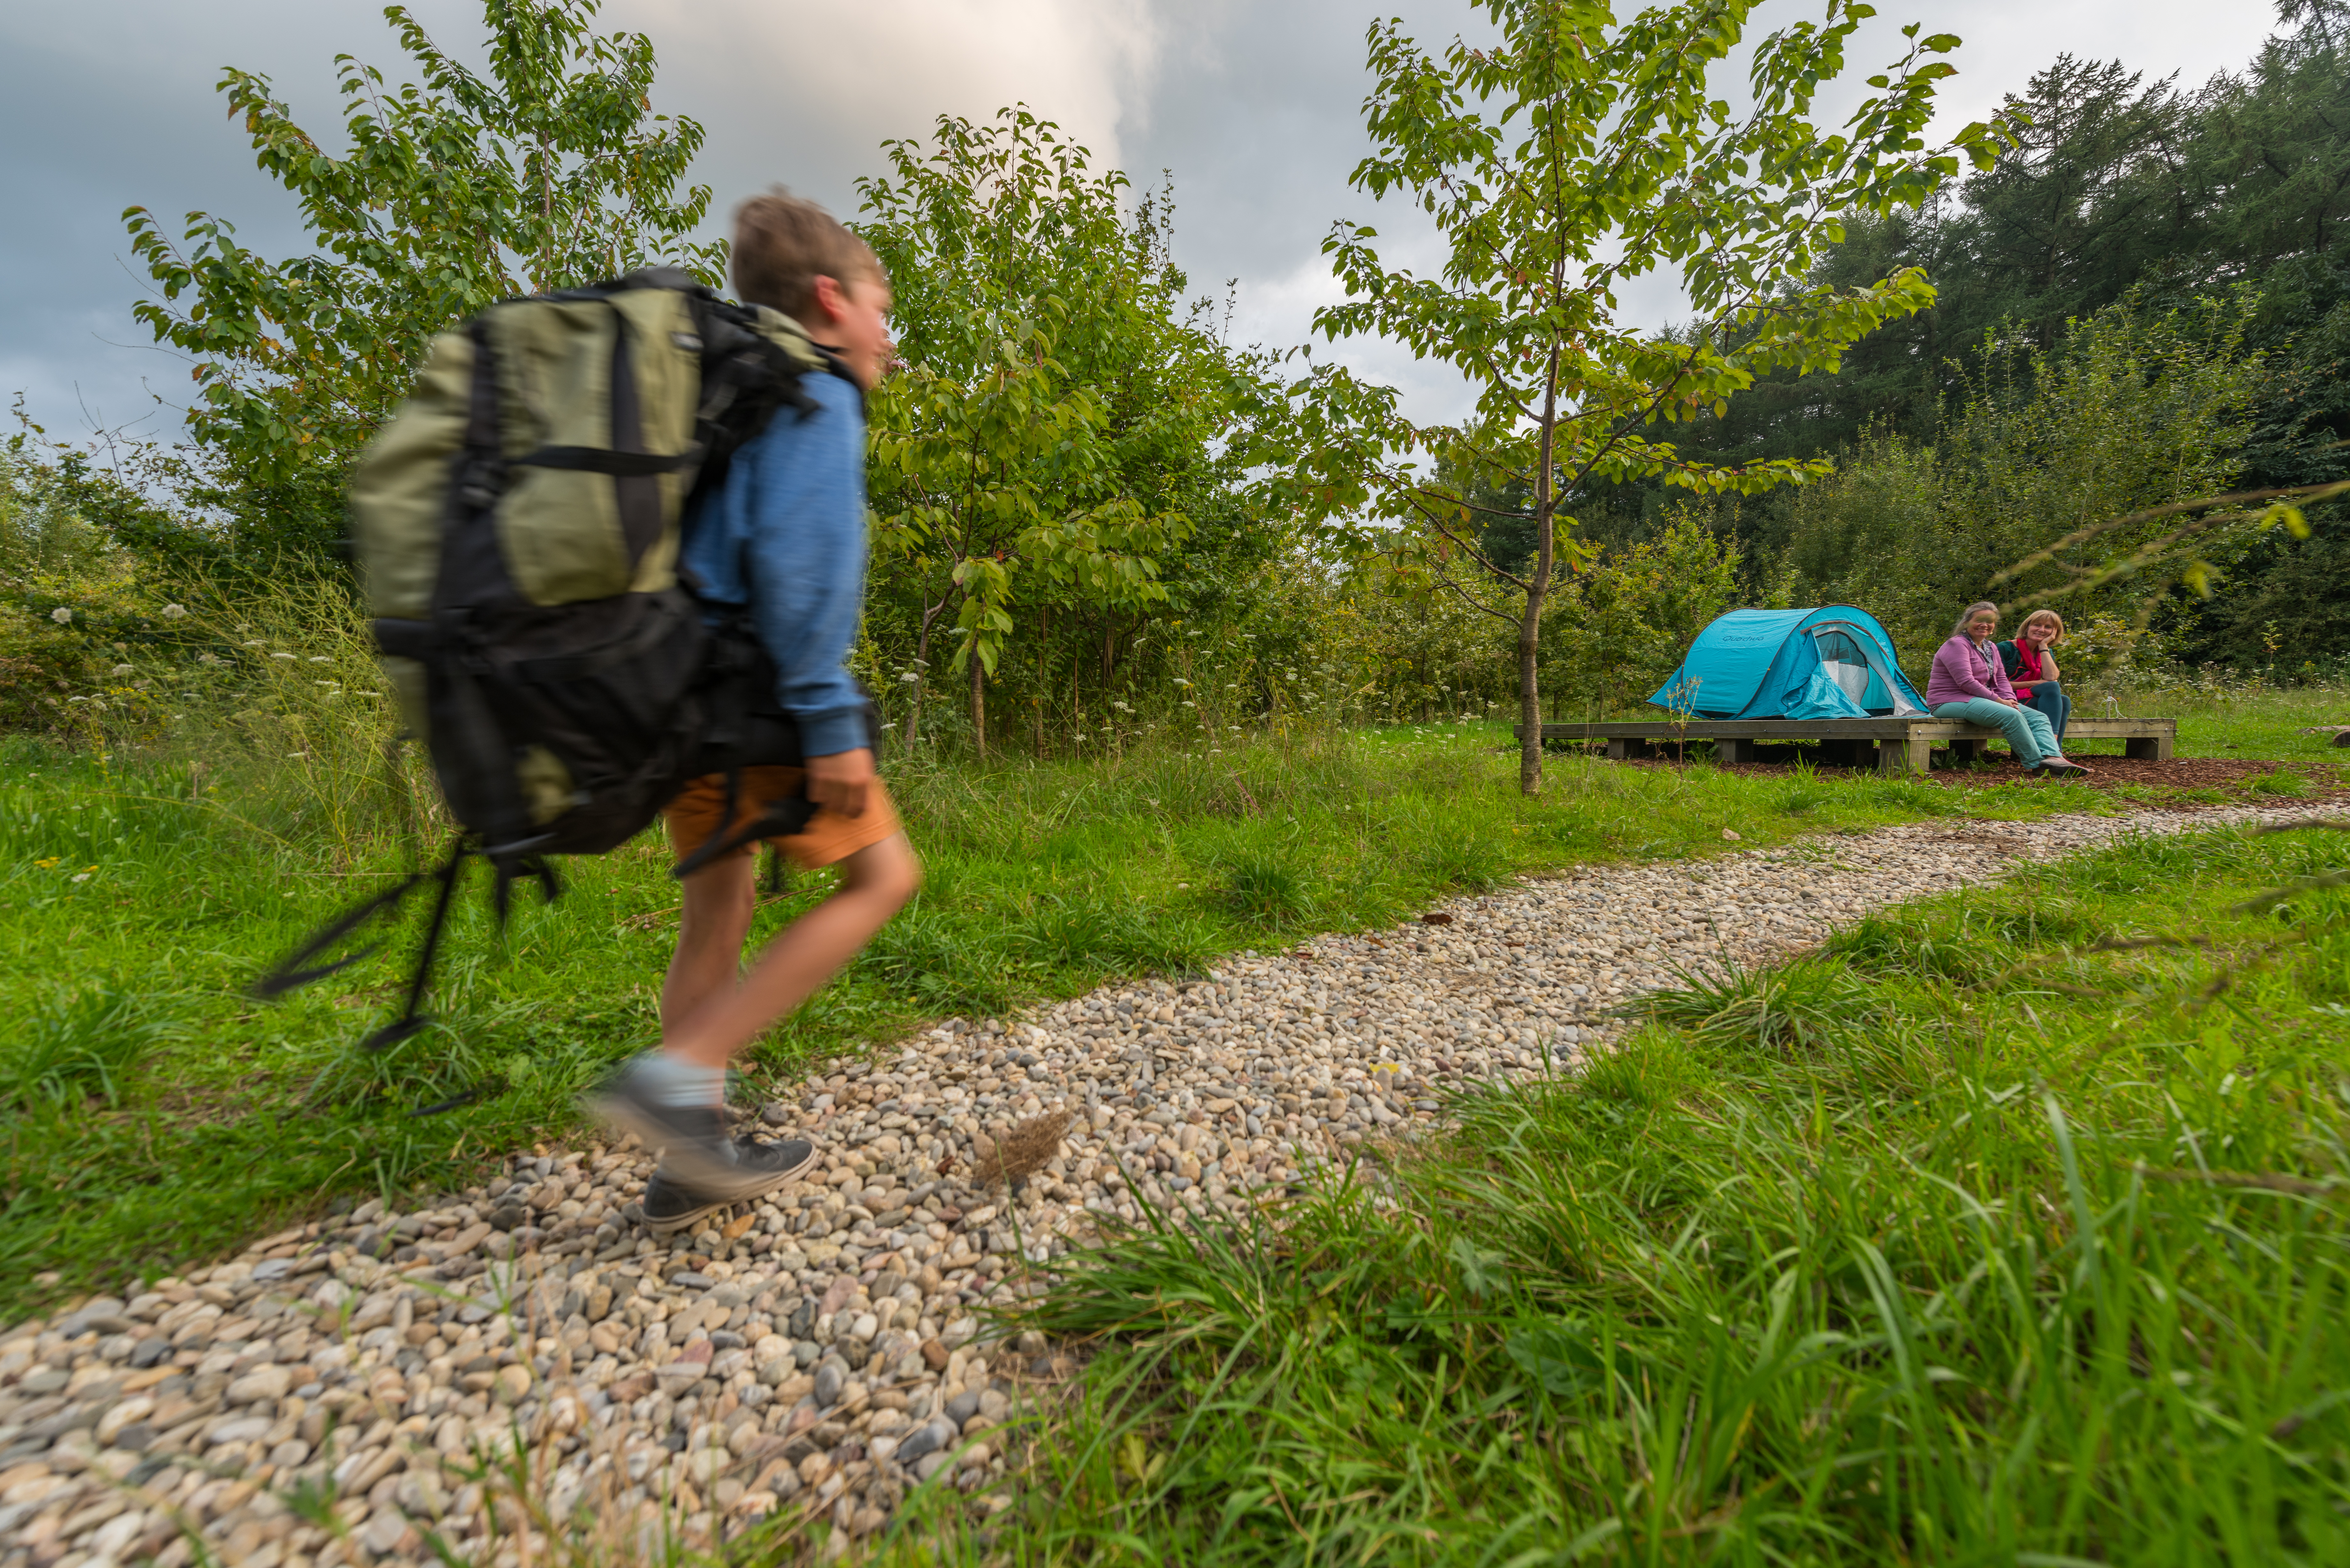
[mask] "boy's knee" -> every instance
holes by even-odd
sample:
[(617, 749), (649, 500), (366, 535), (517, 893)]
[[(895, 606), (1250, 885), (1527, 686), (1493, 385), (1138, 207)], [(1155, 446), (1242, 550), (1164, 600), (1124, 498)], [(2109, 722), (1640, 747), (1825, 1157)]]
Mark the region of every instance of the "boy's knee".
[(899, 908), (918, 891), (923, 879), (920, 864), (904, 834), (899, 834), (853, 855), (844, 868), (847, 888)]
[(687, 914), (720, 914), (755, 904), (755, 860), (748, 855), (729, 856), (704, 867), (681, 880), (681, 902)]

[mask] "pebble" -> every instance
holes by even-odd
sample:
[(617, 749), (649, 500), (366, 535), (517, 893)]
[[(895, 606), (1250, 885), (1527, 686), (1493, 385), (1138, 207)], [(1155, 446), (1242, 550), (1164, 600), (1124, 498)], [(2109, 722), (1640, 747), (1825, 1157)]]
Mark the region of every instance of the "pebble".
[[(982, 1519), (1003, 1507), (1030, 1415), (1077, 1367), (1032, 1332), (1009, 1342), (984, 1335), (978, 1309), (1045, 1289), (1054, 1259), (1154, 1207), (1195, 1215), (1279, 1200), (1313, 1168), (1433, 1127), (1449, 1087), (1568, 1071), (1611, 1035), (1620, 1003), (1689, 970), (1782, 958), (1867, 911), (2137, 834), (2310, 814), (2230, 811), (1921, 823), (1679, 862), (1589, 868), (1445, 904), (1398, 927), (1228, 959), (1203, 981), (1126, 983), (1008, 1020), (948, 1023), (861, 1059), (837, 1058), (756, 1116), (771, 1135), (813, 1137), (824, 1157), (808, 1177), (685, 1235), (653, 1241), (635, 1220), (650, 1161), (630, 1145), (533, 1149), (481, 1186), (406, 1211), (369, 1199), (344, 1215), (264, 1237), (238, 1256), (0, 1330), (0, 1568), (101, 1568), (139, 1559), (174, 1568), (197, 1561), (185, 1528), (231, 1568), (313, 1568), (432, 1560), (431, 1538), (486, 1568), (520, 1565), (473, 1460), (500, 1444), (525, 1443), (555, 1517), (589, 1510), (604, 1541), (714, 1542), (775, 1510), (828, 1517), (849, 1540), (880, 1528), (917, 1484), (960, 1488)], [(1057, 1152), (1014, 1191), (975, 1185), (974, 1137), (1063, 1110), (1073, 1114)], [(282, 1501), (331, 1478), (339, 1495), (332, 1531)]]

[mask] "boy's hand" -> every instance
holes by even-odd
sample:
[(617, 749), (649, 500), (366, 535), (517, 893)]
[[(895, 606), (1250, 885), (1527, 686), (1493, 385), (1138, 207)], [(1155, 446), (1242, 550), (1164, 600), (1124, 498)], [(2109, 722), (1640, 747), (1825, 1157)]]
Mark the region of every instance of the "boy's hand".
[(806, 760), (808, 797), (820, 808), (832, 810), (853, 819), (865, 814), (876, 774), (873, 753), (868, 747)]

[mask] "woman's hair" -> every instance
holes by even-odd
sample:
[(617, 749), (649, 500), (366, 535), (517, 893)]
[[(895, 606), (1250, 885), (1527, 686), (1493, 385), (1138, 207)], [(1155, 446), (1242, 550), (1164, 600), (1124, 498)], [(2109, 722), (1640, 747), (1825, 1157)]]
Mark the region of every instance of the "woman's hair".
[(2050, 641), (2052, 647), (2065, 640), (2066, 632), (2061, 616), (2054, 609), (2043, 608), (2028, 614), (2016, 629), (2019, 638), (2036, 625), (2044, 622), (2053, 624), (2054, 630)]
[(1963, 636), (1968, 634), (1970, 622), (1981, 612), (1989, 611), (1995, 617), (1999, 614), (1999, 605), (1991, 601), (1976, 601), (1961, 612), (1952, 628), (1951, 636)]

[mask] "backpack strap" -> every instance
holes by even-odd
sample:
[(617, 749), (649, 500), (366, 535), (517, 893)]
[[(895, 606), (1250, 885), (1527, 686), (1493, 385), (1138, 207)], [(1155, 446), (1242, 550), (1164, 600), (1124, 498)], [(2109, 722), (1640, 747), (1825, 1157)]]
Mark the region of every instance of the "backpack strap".
[(453, 839), (448, 856), (436, 874), (439, 888), (430, 920), (411, 978), (406, 1003), (400, 1018), (375, 1030), (361, 1042), (361, 1049), (379, 1052), (412, 1036), (428, 1025), (430, 1017), (419, 1012), (426, 992), (463, 862), (471, 851), (463, 835)]
[[(718, 831), (695, 852), (672, 868), (672, 877), (681, 880), (712, 862), (759, 840), (793, 836), (805, 830), (816, 809), (803, 781), (793, 794), (774, 802), (758, 816), (731, 832)], [(727, 784), (721, 823), (732, 823), (739, 798), (740, 767), (727, 770)]]
[(702, 458), (698, 445), (676, 454), (648, 453), (569, 446), (546, 446), (508, 461), (510, 467), (536, 467), (588, 472), (623, 478), (654, 476), (693, 467)]
[[(495, 506), (506, 485), (511, 467), (500, 441), (495, 350), (484, 317), (476, 316), (467, 329), (474, 346), (473, 373), (463, 449), (444, 513), (441, 562), (427, 632), (415, 640), (427, 667), (427, 703), (434, 751), (440, 754), (482, 759), (504, 759), (508, 746), (479, 676), (486, 670), (471, 603), (452, 603), (446, 585), (509, 583), (494, 522)], [(442, 782), (466, 822), (481, 835), (481, 852), (498, 866), (505, 881), (527, 873), (522, 860), (548, 837), (536, 826), (511, 766), (492, 764), (468, 770), (461, 780), (443, 774)]]
[(311, 961), (375, 919), (390, 917), (414, 889), (429, 879), (439, 884), (434, 908), (410, 980), (406, 1003), (400, 1017), (371, 1033), (361, 1044), (367, 1050), (380, 1051), (420, 1032), (431, 1020), (420, 1012), (463, 864), (472, 850), (463, 833), (453, 838), (443, 862), (434, 870), (411, 872), (395, 885), (354, 906), (269, 971), (252, 986), (250, 993), (258, 1000), (271, 1000), (355, 964), (380, 950), (381, 943), (372, 943), (336, 961), (309, 967)]
[(421, 871), (411, 873), (396, 885), (348, 909), (293, 953), (279, 961), (250, 988), (249, 994), (256, 1000), (269, 1001), (348, 968), (380, 950), (381, 943), (373, 943), (335, 961), (309, 968), (303, 967), (378, 917), (388, 917), (427, 876)]

